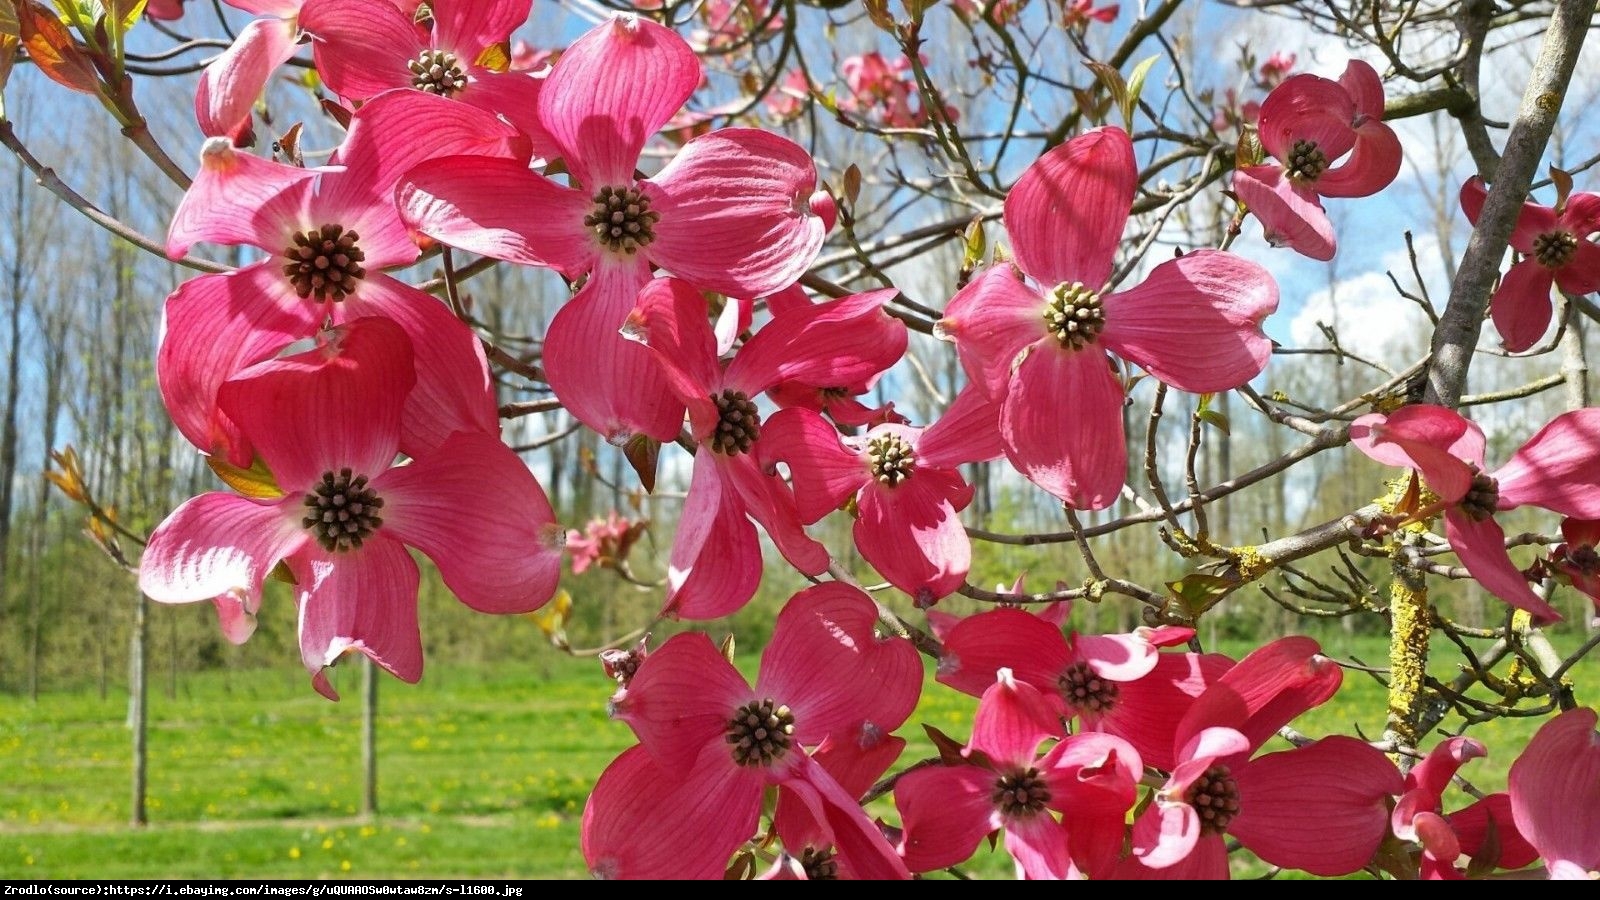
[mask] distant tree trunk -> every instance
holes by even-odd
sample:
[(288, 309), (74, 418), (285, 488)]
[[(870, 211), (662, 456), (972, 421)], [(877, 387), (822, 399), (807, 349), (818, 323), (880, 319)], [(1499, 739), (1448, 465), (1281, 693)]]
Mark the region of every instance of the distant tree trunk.
[[(8, 320), (9, 342), (7, 358), (7, 376), (3, 423), (0, 427), (0, 621), (4, 618), (10, 595), (10, 562), (11, 520), (14, 502), (14, 484), (17, 467), (21, 355), (21, 336), (24, 270), (24, 208), (26, 184), (23, 167), (19, 163), (16, 167), (15, 196), (16, 207), (11, 229), (13, 238), (7, 276), (11, 295)], [(4, 672), (0, 669), (0, 682), (4, 681)]]
[(147, 706), (148, 700), (146, 651), (148, 599), (140, 593), (135, 604), (133, 637), (130, 643), (130, 661), (129, 722), (132, 732), (131, 825), (141, 827), (148, 823), (146, 804), (147, 778)]
[(378, 701), (378, 677), (375, 665), (370, 658), (364, 658), (362, 693), (362, 741), (363, 789), (361, 811), (363, 816), (372, 817), (378, 814), (378, 758), (376, 742), (376, 725)]

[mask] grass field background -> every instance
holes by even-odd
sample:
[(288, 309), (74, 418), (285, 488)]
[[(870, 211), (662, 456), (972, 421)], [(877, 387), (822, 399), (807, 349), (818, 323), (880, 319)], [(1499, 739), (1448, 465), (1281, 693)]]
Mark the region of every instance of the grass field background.
[[(384, 676), (381, 685), (379, 739), (381, 815), (370, 822), (357, 817), (361, 786), (358, 672), (342, 671), (345, 702), (333, 705), (314, 694), (298, 668), (195, 674), (182, 679), (175, 699), (152, 690), (149, 741), (149, 814), (153, 823), (143, 830), (127, 828), (130, 766), (125, 696), (114, 692), (102, 700), (94, 690), (46, 695), (37, 702), (0, 695), (0, 878), (271, 877), (569, 878), (586, 876), (578, 840), (580, 815), (592, 782), (614, 755), (634, 742), (628, 729), (605, 715), (611, 684), (595, 661), (572, 659), (539, 647), (527, 657), (482, 669), (431, 667), (422, 685), (408, 686)], [(1382, 733), (1384, 688), (1364, 673), (1348, 672), (1339, 697), (1295, 723), (1305, 734)], [(931, 675), (916, 717), (900, 732), (913, 742), (902, 763), (932, 754), (918, 721), (965, 740), (975, 701), (934, 684)], [(1469, 732), (1489, 745), (1491, 758), (1472, 763), (1464, 773), (1484, 790), (1504, 789), (1505, 771), (1541, 720), (1504, 720)], [(1385, 651), (1381, 639), (1325, 640), (1328, 653), (1381, 665)], [(979, 873), (1005, 873), (1010, 863), (983, 846), (971, 865)], [(1589, 662), (1573, 675), (1581, 686), (1600, 674), (1600, 664)]]

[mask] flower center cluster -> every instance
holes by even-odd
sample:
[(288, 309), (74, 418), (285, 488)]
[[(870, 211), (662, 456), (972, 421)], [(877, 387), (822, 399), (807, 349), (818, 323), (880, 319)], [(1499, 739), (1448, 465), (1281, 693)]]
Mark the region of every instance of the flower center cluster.
[(1240, 809), (1237, 785), (1226, 765), (1212, 765), (1192, 783), (1186, 795), (1186, 800), (1198, 813), (1203, 834), (1222, 835)]
[(1101, 297), (1080, 282), (1059, 285), (1051, 291), (1043, 316), (1046, 327), (1065, 349), (1078, 350), (1094, 342), (1105, 326), (1105, 317)]
[(1036, 768), (1031, 767), (1026, 770), (1001, 776), (996, 780), (991, 800), (1004, 816), (1031, 816), (1042, 812), (1051, 797), (1049, 788)]
[(346, 231), (341, 225), (329, 224), (304, 232), (296, 232), (283, 254), (284, 263), (282, 269), (299, 297), (341, 301), (352, 292), (366, 274), (361, 264), (366, 257), (357, 244), (360, 236), (354, 231)]
[(1569, 548), (1565, 555), (1567, 562), (1584, 574), (1592, 575), (1600, 572), (1600, 554), (1593, 545), (1580, 545), (1574, 548)]
[(1571, 232), (1563, 229), (1539, 234), (1533, 241), (1533, 255), (1538, 264), (1547, 268), (1560, 268), (1570, 263), (1576, 254), (1578, 245), (1578, 238)]
[(755, 403), (742, 392), (725, 389), (718, 395), (711, 395), (720, 416), (715, 432), (707, 439), (712, 450), (731, 456), (749, 451), (760, 434), (760, 420)]
[(796, 718), (788, 707), (767, 698), (759, 701), (752, 701), (740, 707), (729, 721), (726, 729), (725, 740), (731, 747), (733, 760), (740, 766), (765, 766), (782, 758), (791, 747)]
[(321, 480), (303, 500), (307, 512), (301, 524), (313, 534), (324, 549), (331, 552), (342, 552), (356, 549), (383, 524), (378, 512), (385, 503), (369, 485), (366, 475), (352, 477), (352, 469), (342, 468), (339, 473), (325, 472)]
[(467, 78), (455, 56), (445, 51), (428, 49), (421, 52), (418, 57), (408, 62), (408, 67), (412, 75), (412, 86), (418, 90), (447, 97), (454, 95), (466, 86)]
[(1106, 680), (1094, 672), (1086, 662), (1079, 661), (1069, 666), (1058, 679), (1058, 687), (1064, 698), (1078, 711), (1103, 714), (1111, 710), (1119, 694), (1117, 683)]
[(655, 240), (654, 228), (661, 214), (652, 210), (649, 198), (637, 187), (617, 187), (605, 186), (594, 195), (592, 212), (584, 217), (584, 225), (591, 230), (601, 242), (612, 250), (631, 254)]
[(808, 880), (839, 880), (838, 865), (834, 848), (819, 849), (807, 847), (801, 854), (798, 860)]
[(1295, 141), (1285, 162), (1286, 173), (1293, 180), (1303, 182), (1313, 182), (1326, 172), (1330, 162), (1326, 155), (1314, 141), (1301, 139)]
[(914, 453), (909, 443), (898, 434), (885, 434), (869, 439), (867, 446), (870, 473), (879, 483), (892, 487), (908, 479), (912, 474), (915, 460)]
[(1460, 509), (1474, 521), (1482, 521), (1493, 516), (1498, 507), (1498, 482), (1486, 474), (1475, 470), (1471, 486), (1459, 502)]

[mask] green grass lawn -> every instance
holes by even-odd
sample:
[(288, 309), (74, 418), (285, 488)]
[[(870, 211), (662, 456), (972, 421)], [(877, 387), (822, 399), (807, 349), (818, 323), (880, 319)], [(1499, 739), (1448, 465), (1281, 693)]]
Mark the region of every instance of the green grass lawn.
[[(0, 878), (318, 877), (583, 877), (586, 870), (578, 847), (579, 821), (588, 789), (609, 760), (633, 742), (630, 731), (604, 713), (611, 684), (594, 661), (567, 659), (541, 647), (487, 669), (432, 667), (421, 685), (407, 686), (385, 676), (381, 684), (380, 817), (370, 823), (357, 817), (361, 789), (359, 688), (355, 669), (341, 673), (345, 702), (333, 705), (316, 696), (298, 668), (184, 676), (175, 700), (152, 690), (149, 744), (149, 828), (129, 829), (129, 734), (124, 725), (125, 698), (115, 693), (103, 701), (92, 691), (46, 695), (37, 703), (0, 695)], [(1384, 689), (1365, 674), (1350, 672), (1339, 698), (1295, 723), (1313, 737), (1358, 728), (1369, 737), (1382, 733)], [(906, 760), (931, 755), (918, 721), (965, 740), (975, 702), (930, 682), (917, 716), (902, 732), (913, 741)], [(1541, 720), (1517, 720), (1480, 726), (1471, 733), (1491, 746), (1490, 760), (1474, 762), (1464, 773), (1484, 790), (1503, 789), (1506, 768)], [(1329, 652), (1381, 664), (1383, 644), (1370, 638), (1345, 647), (1330, 641)], [(977, 873), (1006, 873), (1010, 862), (984, 847), (972, 864)], [(1600, 664), (1589, 663), (1577, 682), (1600, 675)]]

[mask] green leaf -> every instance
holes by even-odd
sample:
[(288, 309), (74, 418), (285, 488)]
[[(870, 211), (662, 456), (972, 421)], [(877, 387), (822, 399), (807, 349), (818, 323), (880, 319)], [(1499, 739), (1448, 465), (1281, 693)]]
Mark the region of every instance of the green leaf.
[(1192, 620), (1196, 619), (1223, 599), (1236, 586), (1231, 580), (1218, 576), (1201, 573), (1192, 573), (1176, 581), (1168, 582), (1167, 586), (1188, 618)]
[(1128, 94), (1127, 85), (1122, 76), (1115, 67), (1096, 61), (1087, 61), (1085, 65), (1093, 71), (1097, 78), (1110, 94), (1112, 102), (1121, 107), (1126, 108)]
[(285, 495), (277, 483), (274, 476), (259, 457), (253, 460), (251, 467), (247, 469), (234, 466), (218, 456), (207, 456), (205, 461), (210, 469), (228, 486), (244, 496), (256, 499), (275, 499)]
[(1126, 94), (1123, 104), (1124, 119), (1128, 127), (1127, 131), (1132, 132), (1133, 118), (1149, 73), (1160, 56), (1152, 55), (1138, 63), (1134, 68), (1127, 81)]
[(1198, 411), (1197, 416), (1201, 421), (1218, 429), (1224, 434), (1230, 434), (1230, 424), (1227, 415), (1215, 409), (1206, 408)]
[(962, 267), (963, 271), (971, 271), (981, 264), (987, 249), (987, 241), (981, 217), (975, 217), (968, 227), (965, 236), (964, 259)]

